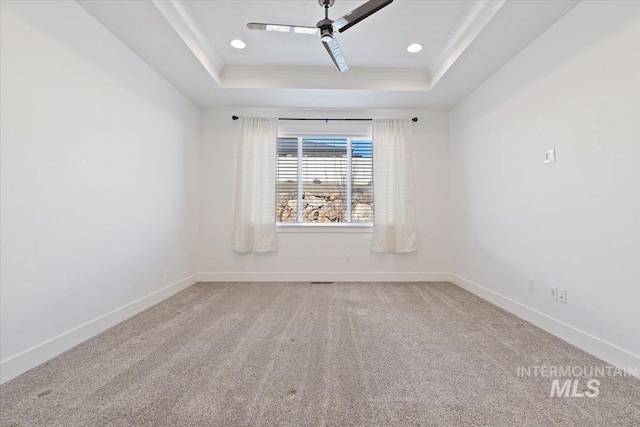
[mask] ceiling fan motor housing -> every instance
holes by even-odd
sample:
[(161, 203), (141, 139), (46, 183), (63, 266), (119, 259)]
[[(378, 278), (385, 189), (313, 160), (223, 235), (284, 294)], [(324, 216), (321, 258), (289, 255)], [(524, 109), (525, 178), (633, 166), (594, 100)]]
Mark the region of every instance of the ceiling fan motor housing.
[(332, 7), (335, 2), (335, 0), (318, 0), (319, 4), (323, 7), (327, 6), (328, 7)]
[(331, 20), (327, 18), (322, 20), (317, 23), (317, 28), (321, 29), (320, 30), (320, 34), (322, 41), (327, 41), (327, 42), (333, 39), (333, 27), (332, 25), (334, 21)]

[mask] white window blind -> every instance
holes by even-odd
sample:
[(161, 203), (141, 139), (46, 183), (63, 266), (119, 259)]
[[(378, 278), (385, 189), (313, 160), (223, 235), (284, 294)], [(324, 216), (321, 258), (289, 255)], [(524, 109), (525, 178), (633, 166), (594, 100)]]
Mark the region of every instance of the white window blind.
[(335, 136), (309, 137), (300, 136), (296, 137), (280, 137), (277, 144), (276, 201), (276, 219), (281, 223), (373, 223), (373, 154), (371, 138), (363, 137), (356, 138)]

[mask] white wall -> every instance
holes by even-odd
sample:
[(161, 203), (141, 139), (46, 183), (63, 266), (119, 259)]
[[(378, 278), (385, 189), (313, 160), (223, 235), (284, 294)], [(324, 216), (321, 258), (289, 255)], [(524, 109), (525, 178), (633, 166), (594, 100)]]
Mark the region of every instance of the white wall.
[[(450, 112), (451, 168), (451, 265), (454, 281), (509, 308), (612, 363), (619, 365), (640, 365), (640, 165), (640, 2), (597, 2), (585, 1), (576, 7)], [(549, 299), (550, 285), (568, 289), (568, 303), (564, 305)], [(545, 150), (557, 149), (557, 163), (543, 164)], [(528, 277), (535, 279), (535, 292), (527, 292)]]
[[(1, 288), (0, 356), (3, 382), (195, 281), (198, 270), (203, 280), (445, 280), (451, 270), (454, 281), (617, 365), (637, 363), (640, 346), (640, 149), (640, 31), (638, 3), (583, 2), (466, 99), (451, 114), (425, 111), (316, 111), (228, 108), (201, 112), (74, 2), (2, 2), (1, 20)], [(233, 114), (244, 116), (420, 117), (414, 126), (420, 250), (413, 254), (372, 254), (370, 233), (298, 232), (278, 233), (279, 252), (267, 254), (238, 254), (231, 251), (235, 181), (237, 122), (230, 120)], [(569, 289), (568, 305), (550, 301), (547, 290), (553, 285)], [(543, 165), (544, 150), (557, 148), (558, 163)], [(535, 278), (535, 293), (526, 291), (527, 277)]]
[[(199, 185), (199, 110), (74, 2), (2, 2), (1, 33), (1, 352), (3, 381), (30, 368), (183, 287), (195, 282), (197, 270), (197, 241)], [(177, 281), (177, 286), (157, 293)], [(149, 299), (138, 300), (155, 292)]]
[[(426, 274), (448, 272), (448, 180), (447, 113), (420, 111), (348, 111), (256, 110), (235, 108), (203, 111), (201, 121), (201, 216), (200, 271), (204, 274), (201, 280), (448, 280), (447, 274)], [(414, 124), (415, 138), (414, 144), (417, 188), (417, 206), (419, 222), (419, 251), (411, 254), (377, 254), (371, 252), (372, 233), (308, 232), (278, 233), (278, 252), (263, 254), (241, 254), (233, 252), (232, 248), (236, 166), (236, 139), (238, 122), (232, 121), (231, 115), (271, 117), (419, 117), (419, 122)], [(351, 258), (351, 263), (345, 263), (347, 253)]]

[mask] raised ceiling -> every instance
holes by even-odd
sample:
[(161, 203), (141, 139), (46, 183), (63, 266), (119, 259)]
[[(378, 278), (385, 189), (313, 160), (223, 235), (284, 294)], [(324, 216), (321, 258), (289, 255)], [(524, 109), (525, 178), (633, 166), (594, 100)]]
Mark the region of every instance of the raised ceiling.
[[(246, 21), (292, 24), (315, 27), (317, 22), (324, 17), (324, 11), (316, 0), (303, 1), (269, 1), (235, 2), (237, 6), (221, 10), (220, 2), (194, 1), (186, 2), (224, 62), (229, 65), (250, 65), (322, 67), (333, 67), (317, 35), (254, 32), (245, 28)], [(351, 68), (396, 68), (425, 69), (428, 62), (435, 55), (472, 1), (397, 1), (371, 16), (337, 37), (347, 60)], [(329, 10), (329, 17), (335, 20), (362, 4), (365, 0), (357, 1), (337, 0)], [(421, 54), (409, 54), (405, 48), (412, 42), (420, 42), (425, 46)], [(229, 45), (230, 38), (239, 38), (247, 42), (247, 48), (241, 51), (233, 48)]]
[[(336, 71), (317, 36), (256, 31), (247, 29), (246, 22), (264, 22), (312, 26), (324, 16), (317, 0), (282, 1), (225, 1), (165, 0), (114, 2), (109, 0), (77, 1), (99, 21), (183, 93), (203, 108), (226, 106), (337, 108), (383, 108), (428, 107), (446, 110), (455, 105), (573, 7), (578, 1), (507, 1), (503, 0), (445, 1), (397, 0), (337, 37), (350, 67), (346, 74)], [(328, 13), (335, 20), (365, 1), (337, 0)], [(412, 42), (422, 43), (425, 47), (419, 54), (409, 54), (405, 48)], [(247, 49), (235, 50), (228, 43), (236, 37), (247, 42)]]

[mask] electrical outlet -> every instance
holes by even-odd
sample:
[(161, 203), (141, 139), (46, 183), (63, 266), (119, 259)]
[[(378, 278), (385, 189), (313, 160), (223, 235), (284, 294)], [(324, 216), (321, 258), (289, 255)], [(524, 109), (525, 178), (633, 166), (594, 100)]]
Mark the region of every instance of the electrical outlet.
[(558, 290), (558, 298), (559, 302), (564, 303), (562, 304), (567, 304), (567, 293), (566, 289), (560, 288)]
[(550, 289), (551, 289), (551, 299), (555, 301), (559, 300), (558, 299), (558, 295), (557, 288), (552, 286)]
[(345, 262), (347, 263), (351, 263), (351, 257), (348, 253), (345, 258)]
[(531, 292), (535, 291), (534, 290), (534, 280), (530, 278), (528, 280), (528, 290)]

